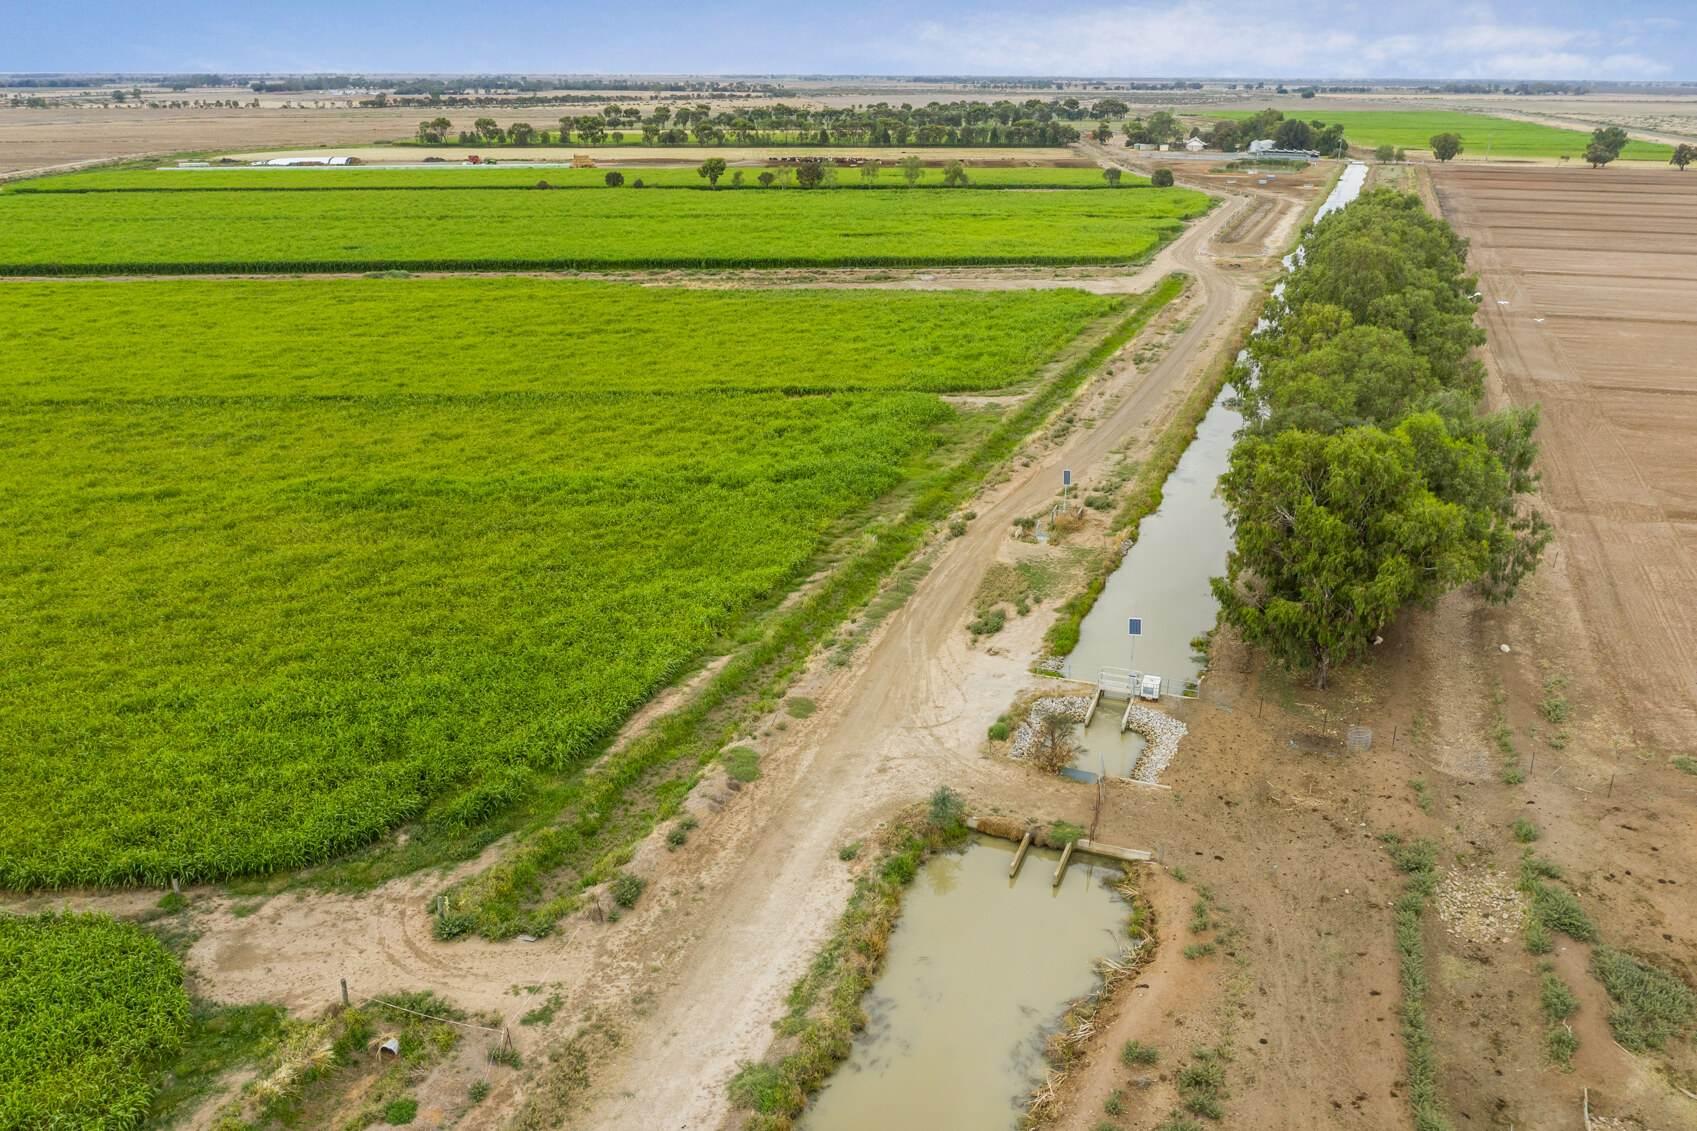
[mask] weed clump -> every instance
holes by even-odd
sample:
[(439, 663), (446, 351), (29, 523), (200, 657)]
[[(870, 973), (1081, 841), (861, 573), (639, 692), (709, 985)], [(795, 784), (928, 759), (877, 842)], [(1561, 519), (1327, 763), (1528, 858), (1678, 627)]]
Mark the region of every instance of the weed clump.
[(1127, 1067), (1145, 1067), (1155, 1065), (1159, 1059), (1159, 1050), (1155, 1047), (1133, 1039), (1127, 1041), (1121, 1049), (1120, 1058)]
[(1615, 1005), (1607, 1020), (1616, 1041), (1632, 1052), (1658, 1050), (1689, 1031), (1697, 1020), (1697, 995), (1679, 978), (1621, 951), (1599, 945), (1593, 953), (1591, 968)]
[(620, 872), (610, 884), (609, 891), (615, 903), (622, 908), (629, 909), (635, 905), (646, 886), (646, 880), (626, 872)]
[(729, 778), (742, 783), (752, 782), (761, 776), (759, 765), (760, 757), (758, 753), (749, 747), (738, 746), (728, 749), (720, 756)]
[(1426, 1020), (1424, 997), (1427, 989), (1422, 921), (1427, 902), (1436, 886), (1436, 846), (1426, 841), (1405, 842), (1393, 833), (1382, 838), (1396, 866), (1407, 876), (1404, 893), (1394, 904), (1395, 938), (1400, 960), (1401, 1003), (1400, 1012), (1408, 1069), (1408, 1093), (1416, 1131), (1448, 1131), (1449, 1125), (1442, 1112), (1437, 1081), (1437, 1058)]

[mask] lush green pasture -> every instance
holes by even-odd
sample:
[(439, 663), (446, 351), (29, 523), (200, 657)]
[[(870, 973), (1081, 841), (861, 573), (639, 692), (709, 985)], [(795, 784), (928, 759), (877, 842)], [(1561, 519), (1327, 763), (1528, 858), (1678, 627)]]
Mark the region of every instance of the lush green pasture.
[[(1433, 135), (1452, 132), (1462, 137), (1464, 146), (1462, 158), (1554, 158), (1567, 156), (1580, 161), (1589, 141), (1589, 133), (1489, 115), (1441, 110), (1378, 111), (1286, 110), (1286, 117), (1342, 123), (1348, 141), (1355, 147), (1375, 148), (1383, 144), (1425, 152)], [(1633, 139), (1622, 152), (1622, 159), (1668, 161), (1672, 147)], [(1239, 119), (1251, 117), (1250, 111), (1210, 112), (1209, 117)]]
[[(400, 188), (477, 188), (534, 189), (542, 180), (554, 188), (604, 188), (608, 168), (531, 167), (509, 164), (472, 166), (458, 163), (438, 168), (386, 168), (381, 166), (278, 168), (136, 169), (85, 172), (28, 180), (6, 187), (7, 192), (223, 191), (277, 191)], [(968, 187), (1107, 188), (1100, 169), (1049, 167), (968, 167)], [(717, 190), (771, 191), (794, 186), (794, 168), (732, 167), (719, 182)], [(624, 192), (639, 178), (647, 187), (710, 189), (709, 183), (691, 167), (619, 168), (625, 179)], [(872, 182), (865, 181), (859, 168), (828, 166), (826, 187), (904, 189), (909, 187), (898, 168), (887, 164)], [(943, 169), (928, 166), (914, 187), (944, 189)], [(1147, 178), (1124, 173), (1119, 187), (1148, 186)], [(771, 171), (779, 180), (766, 189), (756, 179), (761, 172)], [(738, 172), (744, 177), (740, 187), (733, 180)]]
[(23, 917), (0, 913), (0, 1128), (131, 1128), (141, 1124), (153, 1093), (153, 1071), (179, 1047), (190, 1022), (179, 963), (156, 939), (135, 927), (98, 915), (50, 915)]
[(1146, 189), (1108, 192), (646, 192), (361, 191), (273, 193), (0, 194), (0, 274), (347, 271), (389, 268), (455, 270), (612, 268), (638, 266), (700, 267), (1122, 262), (1142, 259), (1182, 230), (1184, 220), (1207, 210), (1209, 198), (1189, 189)]
[[(0, 795), (0, 887), (223, 876), (307, 864), (352, 848), (413, 817), (447, 832), (473, 827), (529, 791), (534, 775), (579, 767), (632, 709), (805, 573), (834, 528), (928, 465), (961, 419), (930, 391), (930, 372), (1006, 384), (1115, 302), (1049, 293), (969, 296), (807, 291), (751, 327), (747, 295), (717, 291), (658, 291), (546, 280), (349, 280), (12, 284), (0, 360), (0, 523), (9, 533), (0, 560), (0, 743), (9, 755)], [(650, 341), (626, 359), (584, 345), (597, 319), (635, 312), (650, 318)], [(756, 391), (807, 373), (811, 387), (879, 385), (881, 391), (807, 396), (735, 389), (741, 372)], [(564, 312), (569, 332), (519, 316), (526, 301)], [(985, 354), (1004, 313), (1012, 331)], [(941, 342), (929, 357), (903, 340)], [(524, 369), (525, 346), (548, 359)], [(576, 349), (547, 341), (578, 334)]]
[(1087, 321), (1113, 309), (1113, 300), (1072, 290), (1007, 293), (653, 288), (620, 284), (512, 277), (427, 279), (87, 280), (8, 284), (2, 292), (7, 317), (0, 321), (0, 394), (45, 399), (177, 396), (466, 394), (489, 393), (922, 390), (954, 392), (1000, 388), (1024, 381)]

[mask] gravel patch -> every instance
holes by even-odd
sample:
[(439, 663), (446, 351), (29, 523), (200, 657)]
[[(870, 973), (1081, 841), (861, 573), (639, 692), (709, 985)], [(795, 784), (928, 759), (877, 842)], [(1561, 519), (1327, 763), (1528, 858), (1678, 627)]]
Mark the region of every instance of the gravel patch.
[(1455, 936), (1476, 944), (1501, 944), (1517, 938), (1524, 928), (1526, 913), (1523, 897), (1504, 874), (1491, 869), (1451, 870), (1440, 882), (1436, 896), (1436, 904), (1439, 917)]

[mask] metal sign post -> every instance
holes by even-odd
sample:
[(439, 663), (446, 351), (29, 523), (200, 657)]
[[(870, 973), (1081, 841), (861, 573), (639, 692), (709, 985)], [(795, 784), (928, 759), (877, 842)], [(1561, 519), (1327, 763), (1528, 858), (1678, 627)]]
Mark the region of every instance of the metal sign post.
[(1131, 658), (1130, 667), (1135, 671), (1135, 641), (1142, 633), (1142, 617), (1131, 617), (1128, 621), (1128, 632), (1131, 642)]
[(1069, 467), (1068, 469), (1063, 469), (1063, 499), (1067, 499), (1070, 495), (1070, 488), (1072, 484), (1072, 472)]

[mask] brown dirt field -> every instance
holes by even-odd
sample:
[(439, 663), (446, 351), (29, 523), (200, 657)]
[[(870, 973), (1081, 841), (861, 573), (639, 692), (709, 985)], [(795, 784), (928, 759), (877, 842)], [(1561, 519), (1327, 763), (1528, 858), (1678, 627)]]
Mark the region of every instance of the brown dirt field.
[(1542, 403), (1543, 493), (1558, 534), (1553, 560), (1570, 576), (1589, 648), (1604, 658), (1605, 686), (1630, 720), (1633, 742), (1664, 754), (1690, 748), (1697, 729), (1697, 467), (1688, 444), (1697, 431), (1697, 384), (1688, 362), (1697, 343), (1697, 250), (1687, 236), (1697, 233), (1697, 180), (1669, 171), (1445, 169), (1433, 177), (1444, 213), (1472, 243), (1472, 263), (1479, 272), (1493, 370), (1509, 401)]
[[(427, 112), (420, 108), (386, 109), (285, 109), (279, 106), (232, 109), (182, 109), (112, 108), (66, 105), (43, 110), (0, 106), (0, 175), (103, 161), (138, 158), (190, 151), (228, 152), (247, 161), (321, 151), (358, 156), (374, 163), (419, 161), (432, 154), (453, 159), (472, 150), (429, 150), (375, 146), (370, 143), (408, 138)], [(767, 156), (795, 156), (798, 148), (678, 147), (577, 147), (491, 150), (505, 161), (569, 161), (575, 153), (591, 153), (600, 164), (647, 163), (695, 163), (714, 155), (732, 161), (764, 162)], [(865, 155), (895, 160), (913, 151), (930, 162), (957, 159), (997, 164), (1075, 162), (1078, 154), (1066, 148), (998, 149), (831, 149), (831, 155)], [(486, 108), (448, 111), (469, 122), (473, 117), (490, 116), (507, 125), (519, 119), (556, 127), (559, 115), (590, 112), (585, 105), (565, 105), (508, 111)]]

